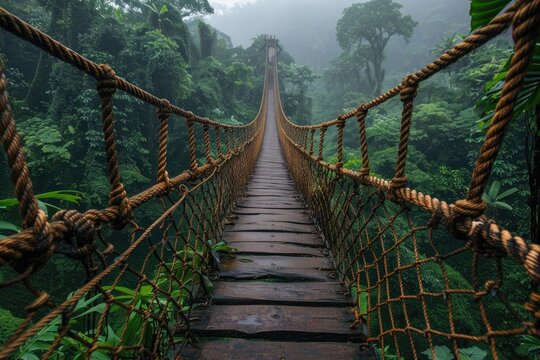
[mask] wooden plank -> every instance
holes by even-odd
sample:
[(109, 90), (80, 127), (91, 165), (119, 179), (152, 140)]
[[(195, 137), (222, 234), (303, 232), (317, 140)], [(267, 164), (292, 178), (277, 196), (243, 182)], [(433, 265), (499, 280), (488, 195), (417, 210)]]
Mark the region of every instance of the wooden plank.
[(313, 227), (313, 222), (311, 218), (305, 213), (299, 213), (295, 212), (284, 214), (277, 212), (273, 214), (265, 214), (257, 213), (253, 214), (245, 213), (238, 217), (238, 221), (234, 222), (238, 224), (241, 223), (250, 223), (273, 222), (284, 222), (289, 223), (302, 224), (306, 225), (309, 224)]
[(340, 283), (334, 282), (305, 282), (283, 283), (253, 282), (224, 282), (220, 281), (215, 283), (214, 292), (212, 298), (213, 304), (224, 305), (242, 304), (253, 305), (269, 304), (310, 306), (353, 307), (353, 300), (348, 296), (344, 295), (345, 289)]
[(286, 190), (282, 189), (278, 190), (272, 189), (246, 189), (245, 194), (248, 196), (275, 196), (293, 198), (297, 198), (298, 194), (294, 189)]
[(263, 207), (277, 209), (293, 209), (304, 210), (305, 208), (303, 204), (298, 201), (296, 202), (275, 201), (265, 200), (267, 201), (257, 200), (252, 199), (254, 198), (250, 198), (238, 204), (237, 207), (242, 208), (259, 208)]
[(233, 210), (233, 214), (242, 215), (259, 215), (268, 214), (282, 216), (309, 216), (307, 210), (303, 209), (304, 210), (292, 209), (282, 209), (262, 208), (258, 208), (255, 207), (251, 208), (237, 208)]
[(355, 319), (352, 313), (348, 308), (336, 307), (314, 307), (267, 305), (213, 305), (207, 309), (200, 308), (192, 313), (193, 319), (201, 319), (197, 321), (191, 321), (190, 330), (201, 336), (213, 336), (269, 339), (281, 341), (293, 339), (302, 341), (360, 342), (366, 340), (360, 331), (355, 329), (349, 329)]
[(234, 259), (223, 260), (220, 275), (221, 279), (237, 280), (241, 279), (245, 280), (249, 279), (254, 280), (259, 279), (272, 278), (281, 279), (287, 281), (328, 281), (332, 279), (333, 270), (333, 266), (327, 258), (309, 258), (295, 257), (297, 258), (274, 256), (241, 256)]
[(287, 233), (265, 232), (267, 233), (259, 232), (231, 232), (225, 231), (224, 238), (228, 243), (245, 242), (245, 241), (252, 242), (276, 242), (303, 245), (317, 247), (323, 247), (323, 242), (318, 234), (309, 234)]
[(188, 360), (229, 360), (247, 359), (266, 360), (324, 360), (333, 359), (340, 360), (344, 359), (357, 360), (376, 360), (374, 352), (368, 347), (352, 343), (310, 342), (295, 343), (293, 342), (277, 342), (253, 341), (242, 339), (212, 339), (210, 340), (204, 340), (197, 346), (202, 346), (202, 350), (190, 349), (182, 354), (182, 358)]
[(236, 254), (266, 255), (296, 256), (324, 256), (323, 249), (319, 248), (315, 248), (299, 245), (274, 242), (237, 242), (228, 244), (237, 250), (234, 250)]
[(268, 221), (270, 222), (238, 223), (236, 222), (233, 224), (225, 226), (228, 232), (282, 232), (301, 233), (313, 234), (317, 232), (314, 226), (310, 224), (300, 224), (281, 222), (274, 222)]

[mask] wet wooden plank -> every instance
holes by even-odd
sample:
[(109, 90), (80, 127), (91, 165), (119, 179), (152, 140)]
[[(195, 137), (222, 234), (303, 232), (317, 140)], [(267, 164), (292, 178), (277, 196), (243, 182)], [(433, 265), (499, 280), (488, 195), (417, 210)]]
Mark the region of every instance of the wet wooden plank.
[(228, 243), (235, 249), (235, 253), (241, 254), (264, 255), (298, 256), (325, 256), (323, 250), (320, 248), (316, 248), (293, 244), (289, 244), (276, 242), (238, 242), (234, 243)]
[(282, 197), (297, 198), (298, 194), (294, 189), (286, 190), (281, 189), (277, 191), (273, 189), (247, 189), (245, 192), (246, 196), (253, 196), (257, 197), (264, 196), (273, 196)]
[(268, 278), (272, 278), (281, 279), (285, 281), (328, 281), (332, 279), (333, 270), (333, 266), (327, 258), (305, 258), (299, 257), (291, 259), (291, 257), (269, 256), (240, 256), (234, 259), (227, 259), (222, 262), (222, 269), (220, 273), (221, 278), (231, 280), (252, 280)]
[(206, 309), (200, 308), (192, 313), (193, 319), (199, 319), (191, 322), (190, 330), (201, 336), (241, 337), (254, 339), (261, 338), (281, 341), (293, 339), (297, 341), (318, 341), (361, 342), (364, 338), (360, 331), (350, 327), (354, 320), (352, 313), (348, 308), (336, 307), (313, 307), (270, 305), (214, 305)]
[(304, 342), (300, 343), (288, 342), (274, 342), (256, 341), (241, 339), (211, 339), (202, 341), (199, 345), (202, 346), (202, 350), (193, 350), (183, 354), (183, 358), (187, 360), (226, 360), (231, 359), (238, 360), (241, 353), (241, 358), (261, 360), (326, 360), (330, 359), (341, 360), (376, 360), (373, 350), (360, 344), (348, 343), (316, 342)]
[(261, 208), (253, 207), (251, 208), (236, 208), (233, 212), (233, 214), (242, 215), (260, 215), (267, 214), (285, 216), (299, 217), (300, 216), (309, 216), (308, 211), (304, 209), (283, 209)]
[(247, 200), (242, 202), (237, 205), (240, 208), (261, 208), (261, 207), (277, 209), (293, 209), (304, 210), (305, 206), (298, 200), (294, 201), (288, 201), (266, 200), (261, 200), (252, 198), (248, 198)]
[(244, 223), (255, 223), (276, 222), (280, 222), (300, 224), (313, 226), (313, 222), (311, 218), (305, 213), (301, 213), (293, 212), (286, 214), (282, 214), (279, 212), (272, 214), (262, 214), (258, 213), (254, 214), (242, 214), (242, 216), (239, 216), (235, 223), (239, 224)]
[(242, 223), (239, 218), (235, 223), (229, 226), (228, 224), (226, 228), (228, 232), (282, 232), (299, 233), (303, 233), (312, 234), (317, 232), (313, 225), (309, 224), (299, 224), (284, 222), (262, 222)]
[(288, 305), (317, 306), (334, 307), (353, 306), (353, 302), (350, 296), (345, 295), (345, 289), (339, 282), (305, 282), (281, 283), (255, 282), (216, 282), (212, 299), (213, 304), (224, 305), (240, 304), (255, 305), (267, 304)]
[(272, 242), (296, 244), (317, 247), (323, 246), (323, 242), (318, 234), (287, 233), (263, 232), (231, 232), (225, 231), (224, 238), (229, 244), (240, 242)]

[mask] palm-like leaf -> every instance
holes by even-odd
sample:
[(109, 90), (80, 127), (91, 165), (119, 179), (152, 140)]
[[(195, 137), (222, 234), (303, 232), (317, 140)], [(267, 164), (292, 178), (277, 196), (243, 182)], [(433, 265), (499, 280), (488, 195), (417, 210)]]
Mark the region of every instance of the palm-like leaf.
[[(536, 46), (534, 55), (529, 66), (528, 72), (521, 90), (518, 96), (514, 111), (514, 118), (525, 112), (530, 110), (540, 103), (540, 41)], [(509, 60), (502, 71), (495, 75), (494, 79), (486, 85), (485, 89), (486, 93), (480, 100), (477, 105), (481, 112), (482, 118), (479, 123), (479, 127), (483, 128), (489, 122), (493, 115), (496, 105), (499, 101), (504, 80), (509, 70), (510, 60)], [(512, 0), (471, 0), (470, 10), (471, 20), (471, 31), (487, 24), (503, 10)]]
[(470, 8), (471, 22), (471, 30), (474, 30), (478, 28), (487, 24), (503, 10), (512, 0), (472, 0)]

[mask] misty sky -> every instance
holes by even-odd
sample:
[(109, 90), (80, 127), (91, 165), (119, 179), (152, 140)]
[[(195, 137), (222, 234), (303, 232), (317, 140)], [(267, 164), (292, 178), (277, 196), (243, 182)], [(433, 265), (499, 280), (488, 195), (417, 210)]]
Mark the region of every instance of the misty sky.
[[(328, 65), (329, 61), (341, 52), (336, 39), (336, 25), (344, 10), (352, 4), (366, 0), (209, 0), (216, 10), (215, 14), (207, 17), (207, 21), (213, 26), (231, 37), (234, 45), (250, 46), (253, 38), (260, 34), (275, 35), (298, 63), (311, 65), (317, 70), (321, 70)], [(387, 52), (388, 59), (402, 59), (400, 65), (403, 71), (409, 71), (415, 62), (417, 66), (419, 60), (407, 56), (404, 61), (403, 55), (419, 55), (406, 53), (410, 51), (425, 53), (426, 57), (421, 60), (429, 60), (432, 56), (430, 50), (440, 39), (444, 35), (450, 35), (456, 32), (464, 33), (468, 31), (469, 18), (468, 14), (469, 0), (393, 0), (403, 5), (402, 13), (411, 15), (419, 24), (409, 45), (397, 39), (392, 40)]]

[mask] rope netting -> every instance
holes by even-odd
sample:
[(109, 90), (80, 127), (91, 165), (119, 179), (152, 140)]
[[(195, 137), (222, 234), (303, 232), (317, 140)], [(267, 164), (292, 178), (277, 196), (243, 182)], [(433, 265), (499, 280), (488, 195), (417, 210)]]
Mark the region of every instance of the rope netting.
[[(5, 344), (0, 344), (0, 358), (40, 356), (53, 359), (73, 358), (74, 354), (88, 358), (141, 358), (174, 357), (190, 339), (189, 323), (191, 310), (211, 292), (210, 275), (219, 269), (219, 257), (213, 246), (220, 241), (223, 227), (255, 164), (263, 138), (266, 105), (264, 96), (256, 119), (244, 126), (227, 125), (198, 116), (153, 95), (117, 76), (109, 66), (96, 64), (73, 51), (6, 11), (0, 7), (0, 26), (10, 32), (97, 79), (97, 93), (101, 99), (102, 121), (110, 188), (108, 208), (102, 210), (92, 209), (81, 213), (74, 210), (60, 211), (48, 218), (36, 199), (22, 145), (8, 97), (8, 85), (4, 70), (0, 68), (0, 135), (10, 169), (24, 229), (19, 233), (0, 240), (0, 263), (4, 275), (0, 285), (2, 301), (19, 304), (17, 315), (25, 317)], [(159, 145), (156, 182), (143, 192), (130, 196), (122, 183), (118, 156), (113, 101), (116, 90), (121, 90), (155, 108), (159, 125)], [(46, 271), (50, 259), (64, 256), (74, 263), (73, 278), (78, 286), (68, 290), (71, 294), (67, 300), (40, 287), (32, 281), (37, 273)], [(173, 178), (167, 173), (169, 123), (176, 120), (185, 121), (191, 167)], [(145, 216), (157, 210), (162, 215), (150, 222)], [(205, 151), (200, 162), (201, 147)]]
[[(506, 275), (520, 273), (525, 287), (540, 280), (540, 246), (532, 244), (502, 228), (493, 220), (483, 215), (486, 206), (482, 198), (509, 122), (540, 32), (540, 0), (517, 1), (487, 25), (477, 30), (433, 62), (415, 73), (407, 75), (400, 84), (380, 96), (333, 120), (314, 125), (299, 126), (288, 120), (282, 109), (277, 85), (276, 104), (281, 142), (288, 165), (299, 190), (303, 195), (333, 253), (338, 271), (357, 303), (355, 310), (356, 326), (363, 329), (385, 358), (437, 358), (437, 346), (447, 346), (456, 358), (463, 358), (465, 353), (459, 350), (479, 344), (486, 346), (494, 359), (507, 358), (500, 351), (510, 345), (509, 338), (526, 333), (538, 336), (540, 329), (540, 295), (532, 285), (529, 300), (516, 298), (511, 284), (504, 281)], [(512, 25), (515, 50), (499, 101), (475, 165), (467, 198), (451, 204), (407, 187), (406, 165), (414, 102), (421, 83), (502, 33)], [(390, 180), (374, 176), (370, 168), (366, 124), (369, 111), (399, 95), (403, 106), (399, 142), (394, 176)], [(356, 172), (344, 167), (344, 127), (356, 125), (362, 161), (362, 168)], [(326, 160), (324, 150), (330, 130), (337, 138), (336, 161)], [(458, 275), (454, 268), (467, 264), (467, 270)]]

